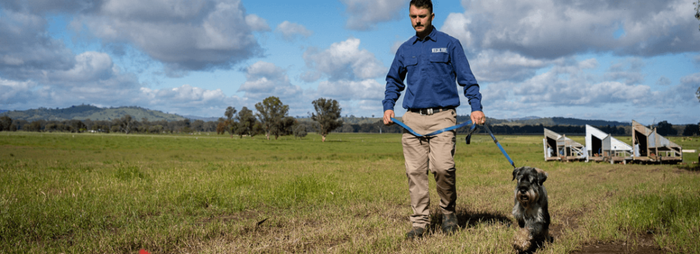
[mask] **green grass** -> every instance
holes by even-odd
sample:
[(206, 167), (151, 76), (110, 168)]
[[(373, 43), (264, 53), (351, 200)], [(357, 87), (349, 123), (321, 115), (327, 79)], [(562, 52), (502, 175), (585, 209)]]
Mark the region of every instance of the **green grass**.
[[(464, 136), (459, 136), (455, 159), (457, 164), (458, 216), (462, 230), (450, 237), (439, 231), (441, 215), (436, 212), (439, 199), (431, 181), (432, 217), (430, 236), (417, 241), (404, 241), (403, 234), (410, 229), (410, 208), (399, 134), (330, 134), (326, 143), (320, 142), (320, 136), (312, 134), (301, 140), (285, 137), (268, 141), (262, 136), (241, 139), (212, 135), (155, 135), (12, 133), (0, 131), (0, 253), (136, 253), (143, 248), (152, 253), (289, 252), (343, 253), (348, 252), (439, 252), (506, 253), (513, 251), (510, 244), (515, 228), (512, 223), (512, 168), (488, 136), (474, 136), (470, 145), (464, 144)], [(547, 181), (555, 240), (540, 253), (567, 253), (593, 241), (616, 242), (634, 240), (636, 234), (652, 232), (659, 247), (679, 253), (699, 253), (698, 245), (700, 176), (691, 163), (682, 167), (667, 165), (617, 165), (576, 162), (543, 162), (541, 136), (498, 136), (499, 140), (516, 164), (543, 168), (550, 174)], [(698, 149), (700, 142), (697, 138), (671, 138), (686, 149)], [(686, 162), (698, 161), (696, 156), (686, 155)], [(583, 137), (572, 137), (583, 144)]]

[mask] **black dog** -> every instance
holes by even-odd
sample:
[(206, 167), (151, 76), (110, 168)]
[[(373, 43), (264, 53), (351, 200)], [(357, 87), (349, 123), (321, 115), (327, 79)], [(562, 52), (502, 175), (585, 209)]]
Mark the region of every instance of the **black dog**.
[(531, 251), (542, 245), (546, 241), (552, 241), (548, 231), (550, 223), (550, 216), (548, 210), (548, 203), (547, 192), (543, 184), (546, 181), (548, 174), (541, 169), (529, 167), (514, 168), (513, 175), (513, 180), (517, 179), (517, 184), (514, 191), (515, 197), (514, 206), (512, 213), (518, 223), (520, 230), (515, 234), (513, 246), (518, 252), (526, 252)]

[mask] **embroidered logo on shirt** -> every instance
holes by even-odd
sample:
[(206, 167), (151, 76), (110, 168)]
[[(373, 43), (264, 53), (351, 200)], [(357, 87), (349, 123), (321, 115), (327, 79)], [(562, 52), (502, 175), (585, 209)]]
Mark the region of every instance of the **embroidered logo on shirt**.
[(447, 53), (447, 48), (432, 48), (432, 53)]

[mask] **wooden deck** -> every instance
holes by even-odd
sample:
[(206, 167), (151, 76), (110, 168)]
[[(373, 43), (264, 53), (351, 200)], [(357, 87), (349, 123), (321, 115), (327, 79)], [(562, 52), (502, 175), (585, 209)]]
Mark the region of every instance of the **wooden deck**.
[(661, 156), (646, 156), (644, 157), (635, 157), (631, 160), (634, 162), (655, 163), (678, 163), (683, 161), (682, 157)]

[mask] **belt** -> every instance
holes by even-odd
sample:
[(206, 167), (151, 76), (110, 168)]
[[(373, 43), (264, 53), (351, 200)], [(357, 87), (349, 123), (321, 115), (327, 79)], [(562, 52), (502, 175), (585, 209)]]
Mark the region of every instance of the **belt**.
[(436, 108), (409, 108), (408, 111), (411, 112), (418, 113), (422, 115), (433, 115), (433, 114), (448, 110), (456, 108), (452, 107), (438, 108), (440, 107)]

